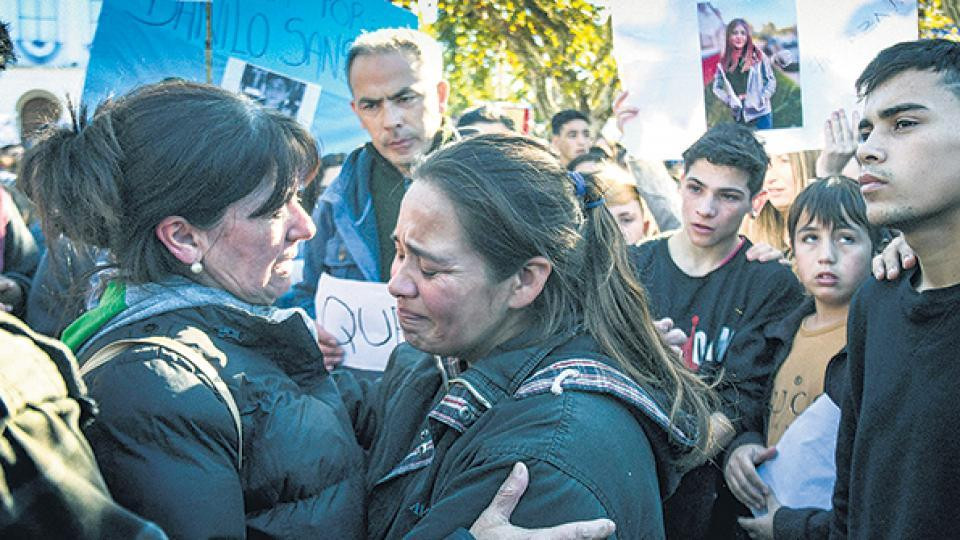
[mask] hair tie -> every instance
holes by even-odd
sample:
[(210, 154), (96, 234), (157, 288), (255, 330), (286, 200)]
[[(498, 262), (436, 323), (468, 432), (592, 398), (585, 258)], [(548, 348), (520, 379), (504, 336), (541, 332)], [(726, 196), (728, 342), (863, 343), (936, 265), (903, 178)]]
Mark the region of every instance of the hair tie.
[(578, 198), (582, 199), (585, 209), (591, 209), (604, 204), (606, 200), (602, 196), (593, 200), (587, 200), (587, 192), (586, 181), (582, 174), (576, 171), (568, 171), (567, 174), (570, 179), (574, 184), (575, 192)]

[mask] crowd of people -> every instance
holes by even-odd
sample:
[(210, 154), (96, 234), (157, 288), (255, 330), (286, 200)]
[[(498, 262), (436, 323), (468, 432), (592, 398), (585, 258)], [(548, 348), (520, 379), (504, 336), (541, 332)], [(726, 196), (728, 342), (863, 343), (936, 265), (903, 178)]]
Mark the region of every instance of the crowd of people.
[[(345, 63), (354, 111), (371, 140), (347, 155), (320, 156), (317, 142), (293, 117), (218, 87), (174, 79), (145, 85), (49, 129), (12, 170), (43, 231), (29, 229), (12, 197), (0, 188), (0, 396), (2, 418), (0, 534), (13, 537), (544, 538), (950, 538), (960, 523), (953, 505), (960, 491), (951, 456), (960, 449), (951, 357), (960, 329), (960, 170), (949, 159), (960, 147), (960, 44), (942, 40), (907, 41), (880, 51), (856, 81), (863, 115), (836, 112), (826, 120), (822, 150), (770, 157), (755, 133), (770, 123), (769, 99), (763, 102), (766, 59), (750, 40), (749, 27), (733, 20), (714, 91), (727, 96), (736, 121), (714, 125), (687, 148), (676, 180), (662, 164), (639, 161), (616, 143), (597, 136), (589, 114), (567, 109), (551, 118), (549, 141), (526, 136), (494, 106), (474, 107), (454, 123), (445, 115), (450, 94), (437, 41), (412, 29), (389, 29), (363, 34), (352, 43)], [(342, 367), (343, 344), (315, 318), (320, 275), (385, 284), (405, 336), (381, 374)], [(772, 463), (794, 470), (778, 483)], [(638, 111), (612, 111), (623, 122)]]

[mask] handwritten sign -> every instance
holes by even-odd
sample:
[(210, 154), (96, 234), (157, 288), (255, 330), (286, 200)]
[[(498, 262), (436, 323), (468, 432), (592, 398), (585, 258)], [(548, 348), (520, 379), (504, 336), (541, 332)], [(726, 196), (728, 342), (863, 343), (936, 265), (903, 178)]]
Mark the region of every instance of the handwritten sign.
[(318, 323), (335, 336), (345, 352), (344, 366), (358, 369), (384, 371), (392, 349), (404, 341), (397, 315), (396, 301), (387, 291), (386, 284), (375, 282), (366, 282), (336, 278), (324, 273), (319, 282), (315, 299)]
[[(704, 87), (702, 17), (704, 13), (720, 12), (724, 24), (740, 15), (738, 7), (741, 3), (747, 11), (765, 5), (754, 0), (648, 0), (639, 10), (630, 2), (611, 2), (614, 51), (622, 84), (629, 93), (625, 106), (639, 108), (640, 114), (625, 124), (623, 143), (632, 154), (645, 159), (675, 159), (706, 130), (706, 111)], [(800, 126), (759, 131), (769, 153), (774, 154), (822, 147), (823, 123), (832, 111), (842, 107), (849, 111), (858, 110), (854, 81), (866, 65), (882, 49), (896, 42), (917, 39), (917, 0), (851, 0), (839, 3), (828, 0), (805, 0), (796, 4), (796, 46), (789, 44), (791, 55), (799, 55), (802, 121)], [(716, 9), (703, 9), (706, 4)]]
[[(214, 84), (222, 84), (229, 63), (234, 66), (237, 61), (322, 89), (317, 104), (309, 104), (313, 116), (304, 122), (322, 143), (324, 152), (347, 152), (366, 141), (367, 137), (350, 108), (350, 93), (345, 76), (345, 61), (350, 45), (361, 32), (388, 27), (416, 27), (415, 15), (384, 0), (214, 0), (212, 9), (213, 55), (212, 75)], [(83, 100), (91, 109), (107, 97), (120, 95), (139, 85), (173, 77), (205, 82), (206, 3), (169, 0), (104, 0), (96, 34), (94, 38), (84, 87)], [(309, 102), (309, 95), (302, 102), (305, 107)], [(298, 107), (297, 114), (307, 110)]]

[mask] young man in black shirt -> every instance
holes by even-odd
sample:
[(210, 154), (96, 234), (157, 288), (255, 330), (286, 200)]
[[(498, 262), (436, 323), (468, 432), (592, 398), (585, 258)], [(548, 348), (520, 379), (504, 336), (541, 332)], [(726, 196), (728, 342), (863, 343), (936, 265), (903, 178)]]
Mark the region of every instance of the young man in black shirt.
[[(740, 418), (759, 413), (765, 405), (764, 390), (772, 369), (771, 359), (764, 357), (764, 328), (794, 309), (802, 300), (802, 287), (791, 271), (781, 264), (749, 261), (745, 255), (752, 243), (737, 233), (746, 214), (761, 204), (762, 184), (770, 159), (751, 131), (741, 124), (725, 123), (714, 126), (684, 153), (685, 172), (681, 182), (682, 230), (631, 248), (631, 258), (649, 295), (651, 311), (656, 318), (669, 317), (688, 337), (682, 353), (685, 364), (711, 381), (719, 379), (718, 391), (723, 399), (723, 411), (739, 433), (741, 427)], [(668, 536), (699, 537), (726, 533), (733, 524), (732, 517), (706, 531), (721, 475), (718, 468), (709, 464), (688, 474), (666, 509)]]
[(960, 403), (956, 396), (960, 370), (956, 352), (960, 349), (960, 160), (960, 44), (944, 40), (922, 40), (897, 44), (879, 53), (855, 82), (864, 103), (857, 156), (862, 166), (860, 181), (870, 223), (899, 229), (915, 252), (918, 264), (897, 281), (867, 282), (854, 297), (848, 321), (848, 359), (851, 387), (842, 409), (837, 448), (837, 477), (831, 538), (955, 538), (960, 530), (960, 475), (955, 464), (960, 448)]

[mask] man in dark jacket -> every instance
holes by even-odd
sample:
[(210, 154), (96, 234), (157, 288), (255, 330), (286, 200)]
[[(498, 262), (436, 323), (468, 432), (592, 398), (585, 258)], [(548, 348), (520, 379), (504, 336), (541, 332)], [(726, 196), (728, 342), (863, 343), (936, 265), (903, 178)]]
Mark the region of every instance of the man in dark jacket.
[[(353, 42), (347, 58), (347, 78), (353, 95), (352, 108), (372, 140), (348, 156), (338, 177), (324, 192), (312, 214), (318, 232), (305, 246), (304, 277), (280, 303), (284, 306), (303, 307), (311, 316), (316, 317), (315, 297), (320, 276), (324, 273), (340, 278), (364, 281), (387, 282), (396, 249), (391, 237), (403, 195), (409, 184), (410, 167), (420, 158), (455, 136), (443, 120), (450, 86), (443, 80), (442, 52), (438, 43), (426, 34), (408, 29), (384, 29), (362, 35)], [(318, 326), (319, 340), (325, 357), (343, 357), (336, 336)]]
[(421, 157), (437, 147), (451, 135), (443, 130), (449, 84), (442, 79), (442, 54), (438, 43), (425, 34), (407, 29), (385, 29), (361, 35), (352, 45), (347, 60), (347, 76), (353, 96), (352, 107), (371, 138), (370, 142), (352, 152), (347, 158), (337, 179), (324, 191), (312, 215), (318, 227), (316, 235), (307, 243), (304, 281), (295, 287), (291, 302), (314, 316), (314, 296), (320, 274), (327, 273), (339, 278), (386, 282), (395, 251), (390, 235), (396, 222), (400, 201), (409, 182), (410, 167)]

